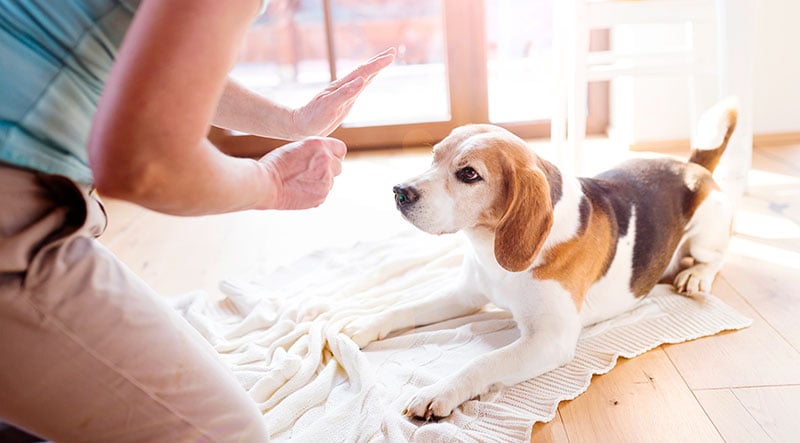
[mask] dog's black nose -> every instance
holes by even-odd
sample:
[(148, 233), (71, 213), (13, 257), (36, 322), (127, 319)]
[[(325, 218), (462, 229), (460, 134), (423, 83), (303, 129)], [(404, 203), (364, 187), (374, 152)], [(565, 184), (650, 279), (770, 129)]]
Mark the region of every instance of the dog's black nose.
[(395, 201), (398, 207), (408, 206), (412, 204), (418, 200), (419, 196), (418, 192), (412, 187), (406, 187), (398, 185), (393, 188)]

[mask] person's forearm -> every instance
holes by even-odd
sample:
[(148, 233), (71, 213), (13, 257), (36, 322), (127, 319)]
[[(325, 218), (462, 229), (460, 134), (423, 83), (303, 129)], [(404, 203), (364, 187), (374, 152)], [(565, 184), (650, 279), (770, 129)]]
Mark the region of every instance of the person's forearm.
[(215, 127), (211, 127), (207, 137), (210, 142), (223, 153), (236, 157), (259, 158), (287, 144), (287, 140), (274, 138), (235, 134), (226, 129)]
[(298, 134), (293, 124), (291, 109), (276, 103), (261, 95), (247, 88), (229, 77), (216, 108), (212, 123), (216, 126), (258, 136), (288, 140), (294, 140), (302, 138), (303, 134)]
[[(148, 157), (141, 155), (121, 163), (111, 158), (104, 164), (96, 165), (96, 184), (99, 192), (104, 196), (123, 199), (162, 213), (185, 216), (221, 213), (250, 209), (268, 209), (276, 201), (277, 189), (270, 171), (256, 160), (230, 157), (218, 151), (205, 139), (190, 157), (180, 158), (165, 156)], [(192, 171), (189, 173), (180, 173), (176, 171)]]

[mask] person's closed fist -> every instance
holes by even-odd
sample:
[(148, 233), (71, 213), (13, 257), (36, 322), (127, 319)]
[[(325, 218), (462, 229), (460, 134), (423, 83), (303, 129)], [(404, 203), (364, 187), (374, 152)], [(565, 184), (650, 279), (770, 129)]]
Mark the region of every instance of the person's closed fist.
[(341, 140), (324, 137), (310, 137), (284, 146), (266, 155), (259, 160), (271, 174), (274, 188), (263, 206), (272, 209), (303, 209), (316, 207), (324, 202), (333, 185), (334, 177), (340, 174), (342, 169), (342, 161), (348, 149)]

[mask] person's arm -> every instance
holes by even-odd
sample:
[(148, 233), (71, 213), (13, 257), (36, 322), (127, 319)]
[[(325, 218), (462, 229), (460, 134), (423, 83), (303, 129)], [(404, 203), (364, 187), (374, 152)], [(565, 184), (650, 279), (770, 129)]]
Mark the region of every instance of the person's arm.
[(292, 118), (293, 110), (255, 92), (229, 77), (218, 103), (212, 122), (214, 126), (253, 135), (284, 140), (295, 140), (303, 137), (295, 137), (295, 131), (292, 126)]
[[(141, 4), (122, 44), (100, 100), (93, 124), (88, 147), (90, 163), (98, 191), (107, 196), (128, 200), (161, 212), (182, 215), (217, 213), (251, 208), (256, 209), (317, 206), (327, 193), (346, 149), (340, 141), (331, 139), (312, 139), (281, 148), (280, 153), (258, 161), (227, 156), (211, 145), (205, 137), (245, 31), (257, 12), (259, 0), (234, 0), (223, 2), (216, 0), (145, 0)], [(287, 196), (281, 194), (298, 190), (291, 180), (299, 180), (306, 188)], [(277, 170), (291, 164), (290, 172)], [(313, 175), (318, 181), (308, 180)]]
[(213, 122), (217, 126), (259, 136), (289, 140), (296, 140), (310, 136), (326, 136), (339, 126), (351, 108), (355, 100), (380, 71), (392, 63), (396, 52), (395, 48), (389, 48), (361, 65), (347, 75), (333, 82), (316, 96), (307, 104), (297, 109), (293, 109), (282, 106), (230, 79), (226, 85), (217, 107)]

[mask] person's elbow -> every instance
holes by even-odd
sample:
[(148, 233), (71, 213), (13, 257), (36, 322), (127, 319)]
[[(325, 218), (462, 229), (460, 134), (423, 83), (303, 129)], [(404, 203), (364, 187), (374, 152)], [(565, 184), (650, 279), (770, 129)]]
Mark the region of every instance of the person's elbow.
[(95, 187), (100, 194), (106, 197), (118, 199), (140, 204), (149, 200), (163, 187), (163, 175), (159, 172), (161, 168), (156, 161), (133, 157), (111, 150), (96, 146), (90, 150), (90, 163)]
[(97, 166), (92, 167), (95, 189), (102, 195), (106, 197), (130, 201), (137, 201), (136, 193), (142, 191), (134, 184), (140, 182), (132, 174), (128, 173), (124, 174), (119, 170), (107, 164), (104, 163)]

